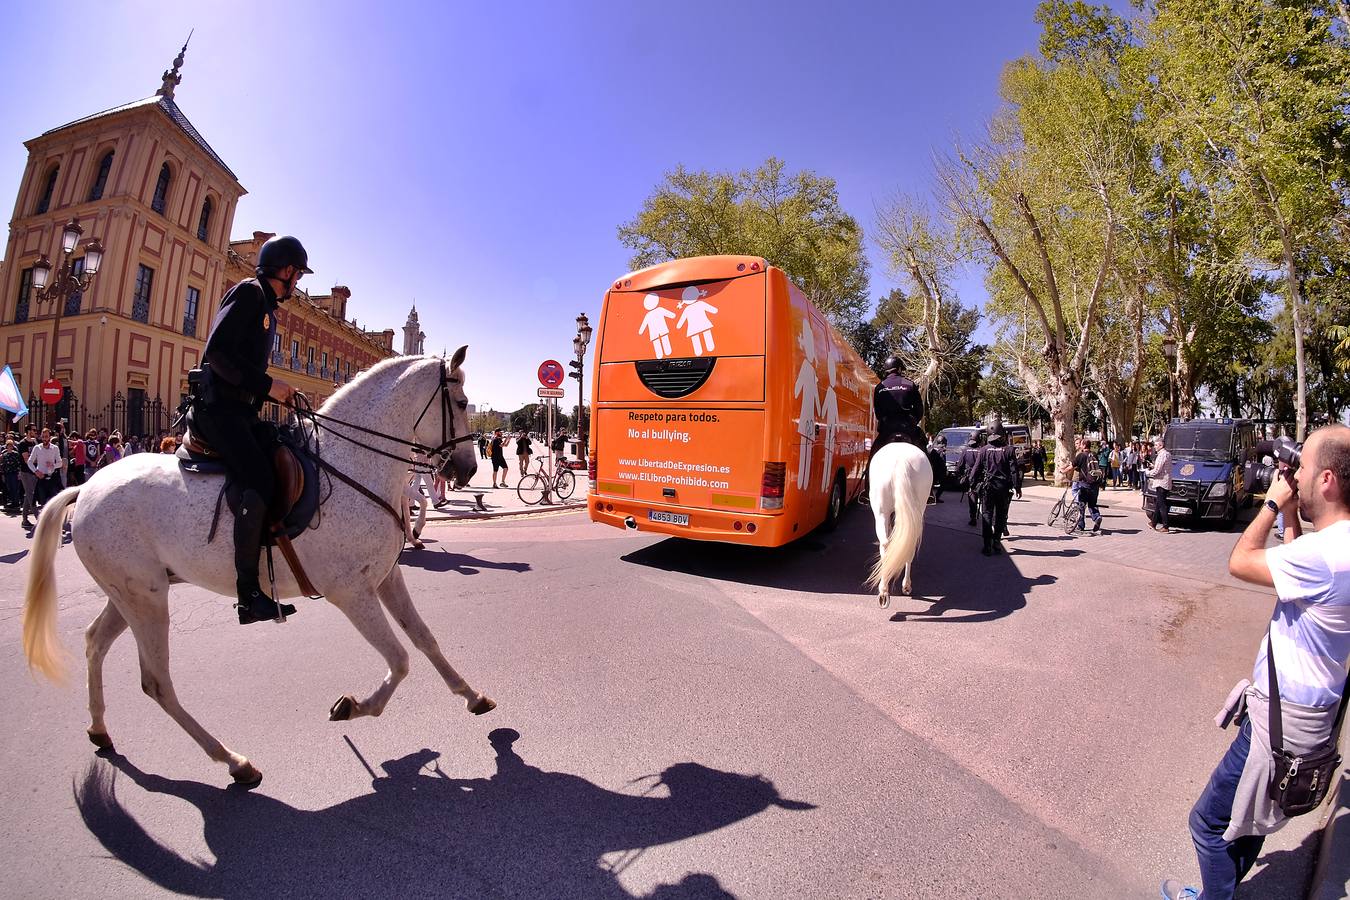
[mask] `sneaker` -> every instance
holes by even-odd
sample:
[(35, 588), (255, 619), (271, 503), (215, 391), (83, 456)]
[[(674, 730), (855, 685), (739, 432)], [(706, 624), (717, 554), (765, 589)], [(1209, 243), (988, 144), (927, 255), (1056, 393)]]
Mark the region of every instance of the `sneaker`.
[(1102, 528), (1100, 520), (1096, 521), (1095, 520), (1089, 533), (1102, 533)]
[(1200, 891), (1194, 887), (1184, 886), (1176, 879), (1168, 879), (1163, 881), (1160, 887), (1161, 896), (1166, 900), (1197, 900), (1200, 896)]

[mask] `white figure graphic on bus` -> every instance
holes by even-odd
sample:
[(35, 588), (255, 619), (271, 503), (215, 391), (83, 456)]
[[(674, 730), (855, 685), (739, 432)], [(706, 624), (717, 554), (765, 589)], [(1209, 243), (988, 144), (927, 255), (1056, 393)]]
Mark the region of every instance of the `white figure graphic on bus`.
[(837, 378), (838, 352), (832, 345), (826, 348), (826, 357), (829, 383), (821, 407), (821, 416), (825, 430), (824, 453), (821, 487), (826, 488), (831, 483), (831, 469), (835, 453), (839, 423), (839, 405), (836, 390)]
[(648, 310), (639, 328), (639, 334), (646, 332), (651, 342), (657, 359), (662, 359), (670, 355), (672, 351), (669, 334), (668, 320), (675, 317), (676, 313), (660, 305), (661, 298), (655, 294), (647, 294), (643, 301), (645, 309)]
[(695, 356), (702, 356), (705, 351), (711, 352), (715, 350), (711, 322), (708, 316), (717, 314), (719, 310), (702, 298), (707, 296), (707, 291), (700, 291), (696, 286), (689, 286), (683, 290), (678, 308), (682, 309), (675, 327), (685, 327), (686, 333), (691, 339)]
[(799, 443), (799, 463), (797, 475), (798, 489), (806, 489), (809, 485), (811, 469), (812, 449), (819, 398), (818, 376), (815, 367), (816, 355), (813, 331), (809, 319), (803, 319), (801, 332), (799, 340), (804, 356), (794, 387), (794, 397), (800, 397), (801, 405), (798, 419)]

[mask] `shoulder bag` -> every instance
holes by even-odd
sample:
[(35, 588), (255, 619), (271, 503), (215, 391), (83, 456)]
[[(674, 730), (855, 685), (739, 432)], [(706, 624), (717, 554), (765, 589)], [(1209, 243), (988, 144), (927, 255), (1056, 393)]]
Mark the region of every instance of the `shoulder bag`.
[(1328, 743), (1305, 756), (1295, 756), (1284, 750), (1280, 696), (1273, 654), (1273, 644), (1268, 631), (1267, 651), (1269, 690), (1269, 732), (1274, 768), (1271, 782), (1268, 789), (1270, 797), (1288, 817), (1299, 816), (1318, 808), (1325, 798), (1341, 764), (1341, 757), (1338, 751), (1340, 731), (1350, 696), (1350, 680), (1343, 689), (1342, 697)]

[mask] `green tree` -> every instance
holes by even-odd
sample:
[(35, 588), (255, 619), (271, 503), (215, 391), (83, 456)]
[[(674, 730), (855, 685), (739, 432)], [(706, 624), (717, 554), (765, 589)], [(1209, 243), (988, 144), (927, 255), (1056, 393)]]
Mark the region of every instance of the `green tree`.
[(618, 227), (619, 241), (635, 251), (629, 263), (636, 269), (669, 260), (700, 255), (737, 254), (761, 256), (784, 271), (847, 337), (856, 333), (867, 307), (868, 272), (861, 227), (840, 205), (834, 180), (806, 171), (789, 174), (783, 161), (771, 157), (759, 168), (738, 173), (691, 171), (681, 166), (666, 176), (633, 220)]
[(1188, 175), (1206, 187), (1227, 218), (1246, 224), (1249, 253), (1280, 270), (1292, 336), (1296, 392), (1296, 433), (1301, 440), (1307, 428), (1306, 313), (1302, 290), (1306, 272), (1299, 262), (1305, 248), (1346, 217), (1344, 179), (1350, 61), (1343, 26), (1336, 26), (1345, 4), (1308, 0), (1155, 0), (1147, 30), (1150, 76), (1164, 102), (1149, 111), (1157, 126), (1171, 132), (1171, 142), (1185, 150)]

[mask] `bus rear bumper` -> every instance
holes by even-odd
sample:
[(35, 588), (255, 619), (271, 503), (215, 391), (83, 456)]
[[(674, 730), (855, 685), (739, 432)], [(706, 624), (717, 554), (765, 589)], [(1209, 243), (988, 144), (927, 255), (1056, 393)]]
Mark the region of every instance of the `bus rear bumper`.
[[(588, 501), (588, 513), (591, 521), (623, 529), (681, 537), (688, 539), (727, 542), (769, 547), (787, 543), (800, 535), (792, 532), (792, 525), (784, 516), (757, 512), (737, 512), (691, 507), (666, 506), (619, 498), (591, 495)], [(654, 519), (652, 513), (688, 517), (688, 524)]]

